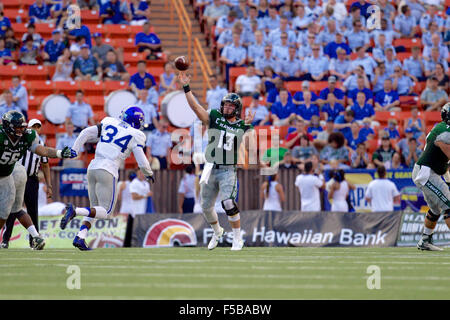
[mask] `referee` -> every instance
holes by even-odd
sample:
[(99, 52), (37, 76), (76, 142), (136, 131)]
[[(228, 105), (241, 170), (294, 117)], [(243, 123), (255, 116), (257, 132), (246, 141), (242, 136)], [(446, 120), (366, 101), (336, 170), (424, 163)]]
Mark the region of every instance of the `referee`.
[[(42, 170), (44, 175), (47, 188), (47, 198), (52, 198), (52, 190), (50, 173), (50, 169), (47, 158), (39, 156), (28, 150), (25, 156), (20, 160), (22, 165), (24, 166), (27, 172), (28, 178), (26, 183), (24, 199), (28, 214), (37, 230), (39, 233), (38, 214), (38, 201), (39, 185), (38, 172), (41, 163)], [(16, 217), (15, 215), (10, 214), (6, 223), (6, 229), (3, 235), (3, 239), (1, 247), (8, 248), (9, 242)], [(28, 128), (34, 129), (39, 136), (42, 126), (41, 121), (37, 119), (31, 119), (28, 124)], [(44, 145), (43, 141), (39, 137), (39, 144)], [(30, 235), (30, 246), (31, 248), (32, 239)]]

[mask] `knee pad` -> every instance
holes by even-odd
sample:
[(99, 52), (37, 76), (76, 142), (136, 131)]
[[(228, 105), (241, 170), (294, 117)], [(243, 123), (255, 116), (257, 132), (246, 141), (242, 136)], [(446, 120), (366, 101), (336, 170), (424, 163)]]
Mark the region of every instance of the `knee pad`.
[(235, 199), (226, 199), (221, 202), (222, 207), (225, 211), (228, 216), (232, 216), (240, 212), (235, 201), (233, 200)]
[(438, 220), (440, 216), (439, 214), (437, 215), (436, 215), (430, 210), (429, 210), (426, 216), (430, 221), (434, 222), (438, 221)]

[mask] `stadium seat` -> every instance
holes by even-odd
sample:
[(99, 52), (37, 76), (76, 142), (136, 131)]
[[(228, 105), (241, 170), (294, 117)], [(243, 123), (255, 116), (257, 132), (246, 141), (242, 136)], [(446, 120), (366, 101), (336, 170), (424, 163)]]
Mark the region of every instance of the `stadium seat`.
[(102, 119), (108, 116), (108, 115), (105, 111), (101, 110), (96, 110), (98, 111), (94, 111), (94, 121), (97, 123), (101, 122)]
[(252, 100), (252, 97), (250, 96), (246, 96), (242, 97), (242, 103), (244, 108), (249, 107)]
[(425, 91), (426, 86), (426, 82), (424, 81), (422, 82), (416, 82), (414, 88), (413, 87), (413, 92), (419, 95), (419, 97), (424, 89)]
[(103, 95), (87, 95), (85, 99), (88, 104), (90, 104), (94, 112), (94, 113), (98, 111), (103, 111), (104, 109), (105, 99)]
[(64, 94), (68, 96), (74, 96), (76, 92), (79, 88), (79, 85), (74, 81), (56, 81), (52, 83), (55, 90), (55, 93)]
[(127, 89), (128, 87), (128, 83), (124, 81), (107, 81), (105, 82), (104, 83), (104, 87), (105, 93), (107, 96), (110, 92), (122, 89)]
[(411, 51), (411, 48), (415, 46), (419, 46), (419, 47), (423, 48), (423, 46), (422, 42), (420, 38), (414, 38), (410, 39), (406, 38), (401, 38), (399, 39), (394, 39), (393, 44), (393, 46), (401, 46), (405, 47), (408, 51)]
[(294, 93), (301, 90), (302, 81), (287, 81), (289, 82), (285, 82), (285, 86), (287, 90), (292, 94), (290, 95), (292, 95), (296, 94)]
[(246, 67), (231, 67), (229, 70), (229, 84), (228, 84), (231, 91), (233, 91), (235, 87), (235, 83), (238, 76), (246, 73)]
[(404, 60), (412, 56), (413, 55), (409, 52), (401, 52), (396, 54), (396, 58), (401, 62), (403, 63)]
[(33, 65), (21, 65), (19, 68), (21, 72), (22, 78), (22, 79), (27, 80), (47, 80), (48, 78), (48, 71), (44, 66), (40, 65), (35, 66)]
[(104, 29), (106, 34), (112, 39), (124, 38), (125, 39), (129, 38), (129, 37), (131, 33), (131, 28), (127, 25), (121, 25), (111, 24), (109, 25), (104, 25)]
[(36, 109), (37, 110), (31, 110), (29, 109), (27, 113), (28, 113), (28, 119), (37, 119), (41, 121), (41, 122), (45, 120), (45, 119), (41, 111)]
[(143, 54), (141, 53), (133, 52), (131, 53), (125, 52), (123, 53), (124, 65), (128, 65), (132, 67), (136, 67), (138, 62), (141, 60), (145, 60), (145, 58)]
[(315, 82), (310, 82), (310, 90), (316, 93), (317, 94), (319, 94), (321, 90), (322, 90), (328, 87), (328, 81), (319, 81)]
[(419, 97), (417, 96), (399, 96), (400, 106), (403, 107), (409, 107), (417, 105), (418, 101), (419, 101)]
[(15, 22), (17, 22), (18, 24), (17, 17), (20, 17), (21, 21), (24, 22), (28, 21), (28, 10), (25, 10), (21, 8), (18, 9), (16, 8), (9, 9), (5, 8), (4, 10), (3, 8), (4, 16), (9, 18), (12, 25)]
[(154, 76), (156, 82), (159, 83), (159, 79), (160, 75), (164, 73), (164, 68), (162, 67), (154, 67), (152, 66), (147, 68), (147, 72)]
[(54, 87), (51, 81), (49, 80), (36, 80), (32, 81), (26, 81), (25, 86), (28, 90), (30, 94), (31, 93), (36, 96), (42, 96), (44, 97), (54, 93), (55, 91)]
[(22, 40), (23, 34), (27, 33), (27, 28), (25, 23), (13, 23), (11, 20), (11, 26), (14, 31), (14, 34), (17, 40), (18, 39), (20, 41)]
[(428, 112), (424, 112), (424, 117), (425, 123), (427, 126), (430, 125), (434, 125), (434, 124), (442, 121), (441, 119), (441, 115), (439, 111), (426, 111)]
[(28, 101), (29, 111), (32, 110), (40, 110), (40, 105), (42, 101), (44, 98), (41, 96), (35, 97), (37, 96), (29, 95), (28, 97)]
[(12, 80), (10, 79), (14, 76), (19, 76), (21, 75), (21, 71), (19, 67), (17, 66), (0, 66), (0, 80)]
[(367, 149), (368, 153), (373, 154), (373, 153), (378, 147), (378, 139), (373, 138), (375, 139), (366, 140)]
[(104, 89), (103, 82), (101, 81), (77, 81), (77, 83), (80, 89), (83, 90), (86, 96), (91, 95), (103, 95)]
[(18, 9), (22, 6), (21, 5), (20, 1), (14, 0), (2, 0), (2, 3), (5, 9)]
[(83, 22), (84, 23), (88, 23), (97, 24), (101, 22), (99, 16), (99, 12), (98, 12), (95, 10), (80, 10), (81, 18)]
[(39, 23), (37, 24), (36, 25), (36, 32), (40, 34), (43, 38), (48, 39), (50, 38), (52, 33), (55, 28), (55, 25), (52, 23), (48, 24), (44, 23)]
[(116, 39), (110, 40), (109, 44), (115, 48), (123, 48), (124, 53), (131, 53), (136, 51), (136, 48), (135, 43), (133, 38), (130, 38), (126, 39)]

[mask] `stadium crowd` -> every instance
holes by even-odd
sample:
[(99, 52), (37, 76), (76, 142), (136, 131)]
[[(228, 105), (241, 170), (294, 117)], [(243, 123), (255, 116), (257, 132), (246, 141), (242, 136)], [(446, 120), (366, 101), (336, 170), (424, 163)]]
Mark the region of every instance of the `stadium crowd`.
[[(209, 109), (219, 109), (221, 99), (228, 90), (234, 90), (243, 97), (244, 113), (255, 112), (254, 126), (279, 126), (281, 144), (276, 161), (285, 166), (303, 167), (304, 163), (317, 157), (324, 168), (374, 168), (383, 165), (387, 168), (412, 167), (422, 149), (427, 128), (423, 115), (430, 111), (437, 111), (448, 100), (449, 86), (448, 67), (450, 36), (450, 18), (447, 4), (439, 0), (376, 1), (260, 0), (194, 0), (193, 5), (220, 70), (211, 79), (206, 101)], [(20, 40), (15, 38), (11, 20), (21, 24), (23, 17), (5, 16), (3, 7), (0, 3), (0, 65), (54, 65), (53, 81), (125, 81), (138, 98), (138, 104), (146, 113), (147, 157), (158, 159), (161, 169), (170, 168), (170, 149), (173, 145), (168, 131), (170, 123), (159, 114), (161, 97), (177, 88), (174, 66), (167, 61), (159, 78), (148, 72), (148, 60), (168, 60), (160, 39), (151, 26), (150, 1), (77, 0), (82, 10), (97, 9), (101, 23), (138, 26), (143, 29), (134, 37), (136, 51), (145, 55), (134, 69), (125, 63), (123, 48), (110, 46), (100, 32), (92, 32), (82, 23), (77, 29), (69, 29), (66, 22), (71, 20), (70, 1), (37, 1), (29, 7), (25, 32)], [(73, 141), (72, 135), (95, 123), (93, 108), (84, 99), (85, 93), (79, 89), (69, 110), (66, 123), (67, 134), (61, 136), (57, 144)], [(11, 109), (17, 109), (28, 115), (27, 90), (16, 75), (11, 87), (3, 92), (3, 102), (0, 106), (0, 115)], [(49, 39), (45, 39), (36, 30), (36, 25), (50, 23), (55, 26)], [(376, 116), (385, 111), (391, 112), (389, 121)], [(270, 148), (263, 159), (271, 158), (265, 163), (273, 163)]]

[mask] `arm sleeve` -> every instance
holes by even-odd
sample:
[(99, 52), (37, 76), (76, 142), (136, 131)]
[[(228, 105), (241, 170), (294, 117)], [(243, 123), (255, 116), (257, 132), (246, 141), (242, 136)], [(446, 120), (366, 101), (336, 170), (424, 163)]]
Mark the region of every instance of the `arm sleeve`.
[(30, 149), (29, 150), (34, 153), (36, 149), (39, 144), (39, 138), (38, 134), (34, 131), (33, 131), (35, 136), (31, 143)]
[(142, 147), (138, 146), (137, 146), (133, 149), (133, 153), (140, 169), (142, 172), (146, 177), (154, 175), (153, 174), (149, 162), (145, 155)]
[(99, 127), (97, 126), (91, 126), (82, 130), (75, 142), (72, 148), (74, 150), (78, 153), (79, 153), (85, 143), (89, 140), (93, 140), (97, 141), (99, 138)]

